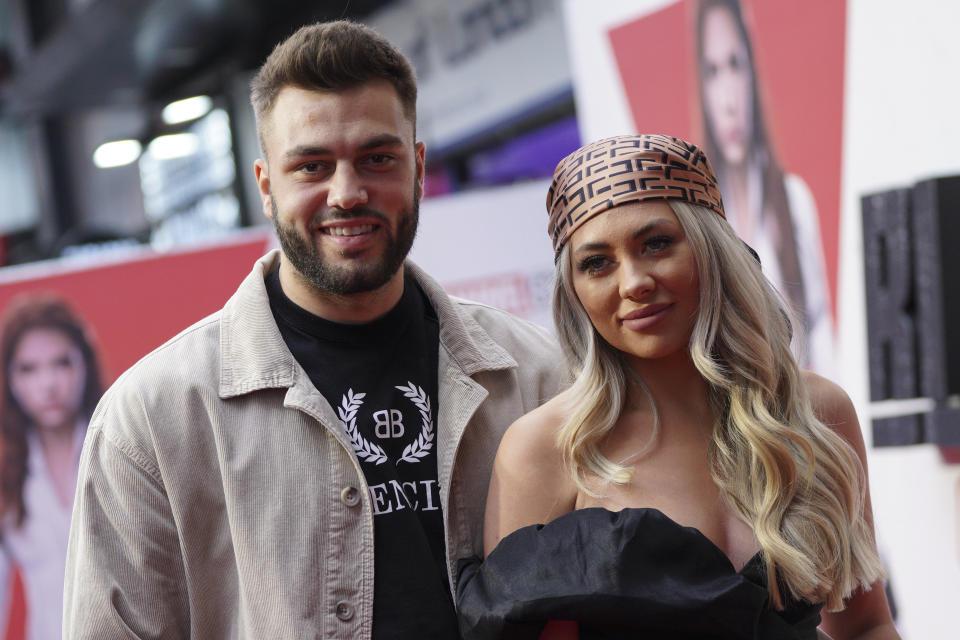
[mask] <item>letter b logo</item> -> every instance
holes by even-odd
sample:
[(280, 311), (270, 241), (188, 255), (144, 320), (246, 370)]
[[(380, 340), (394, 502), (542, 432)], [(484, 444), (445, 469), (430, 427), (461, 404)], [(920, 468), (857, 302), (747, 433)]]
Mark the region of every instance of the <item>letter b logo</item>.
[(402, 412), (396, 409), (375, 411), (373, 415), (375, 423), (375, 432), (377, 437), (382, 439), (387, 438), (398, 438), (404, 435), (403, 417)]

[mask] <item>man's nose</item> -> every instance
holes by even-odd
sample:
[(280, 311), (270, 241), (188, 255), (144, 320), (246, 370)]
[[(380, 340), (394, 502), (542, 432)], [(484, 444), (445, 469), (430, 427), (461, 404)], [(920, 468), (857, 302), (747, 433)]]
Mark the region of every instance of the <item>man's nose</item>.
[(326, 205), (344, 210), (350, 210), (358, 206), (366, 204), (369, 199), (361, 177), (350, 163), (339, 163), (330, 181)]

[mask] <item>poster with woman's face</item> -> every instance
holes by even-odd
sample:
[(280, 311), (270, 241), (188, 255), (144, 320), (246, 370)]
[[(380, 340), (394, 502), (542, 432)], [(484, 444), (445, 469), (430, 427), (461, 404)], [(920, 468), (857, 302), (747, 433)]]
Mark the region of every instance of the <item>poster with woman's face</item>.
[(61, 638), (62, 596), (68, 537), (80, 452), (90, 419), (104, 389), (127, 367), (186, 327), (221, 307), (269, 244), (269, 235), (257, 231), (216, 247), (163, 255), (147, 251), (100, 263), (57, 261), (0, 270), (0, 527), (0, 640), (52, 640)]
[[(831, 0), (686, 0), (677, 2), (636, 2), (632, 14), (626, 9), (604, 32), (634, 133), (668, 133), (695, 142), (705, 150), (718, 176), (728, 220), (740, 236), (760, 255), (764, 272), (794, 312), (802, 364), (829, 375), (833, 368), (840, 203), (844, 52), (846, 2)], [(578, 109), (584, 106), (587, 131), (591, 130), (590, 114), (600, 112), (581, 100), (600, 102), (599, 91), (577, 91)], [(587, 48), (573, 46), (574, 55)]]

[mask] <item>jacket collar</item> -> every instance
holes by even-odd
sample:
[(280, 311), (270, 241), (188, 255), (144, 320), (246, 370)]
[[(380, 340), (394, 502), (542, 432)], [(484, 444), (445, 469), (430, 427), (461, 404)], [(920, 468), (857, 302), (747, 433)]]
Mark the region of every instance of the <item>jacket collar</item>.
[[(302, 374), (301, 369), (284, 342), (271, 311), (264, 278), (276, 267), (281, 252), (275, 249), (257, 261), (253, 269), (222, 309), (220, 321), (221, 358), (219, 392), (220, 398), (229, 398), (265, 388), (290, 388)], [(517, 363), (480, 325), (447, 295), (439, 284), (408, 259), (404, 266), (425, 292), (438, 317), (441, 348), (464, 374), (471, 375), (481, 371), (515, 368)]]
[(407, 260), (404, 266), (422, 288), (435, 311), (439, 321), (441, 347), (446, 350), (455, 364), (468, 376), (481, 371), (514, 368), (518, 366), (513, 357), (487, 333), (485, 329), (470, 315), (464, 311), (463, 305), (456, 304), (437, 282), (411, 261)]

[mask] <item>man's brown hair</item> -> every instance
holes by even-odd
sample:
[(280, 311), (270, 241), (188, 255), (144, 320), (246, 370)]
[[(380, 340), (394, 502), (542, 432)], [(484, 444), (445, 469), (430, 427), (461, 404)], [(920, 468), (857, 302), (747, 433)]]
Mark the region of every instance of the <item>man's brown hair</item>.
[(251, 101), (256, 115), (258, 131), (263, 146), (263, 119), (270, 111), (278, 94), (284, 87), (291, 86), (309, 90), (347, 90), (377, 79), (387, 80), (396, 90), (405, 114), (415, 125), (417, 88), (415, 72), (405, 56), (385, 38), (367, 26), (349, 21), (341, 20), (304, 26), (275, 47), (251, 83)]

